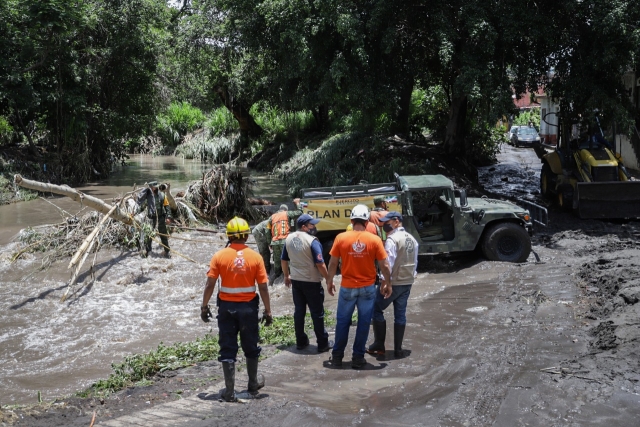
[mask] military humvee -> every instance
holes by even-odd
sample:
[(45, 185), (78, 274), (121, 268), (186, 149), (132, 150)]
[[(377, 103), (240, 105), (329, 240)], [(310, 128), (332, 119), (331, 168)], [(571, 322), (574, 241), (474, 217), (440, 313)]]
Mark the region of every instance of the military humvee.
[(455, 191), (451, 180), (442, 175), (400, 176), (396, 174), (396, 183), (362, 184), (353, 186), (310, 188), (301, 190), (301, 204), (303, 211), (322, 220), (317, 225), (319, 238), (327, 255), (337, 234), (344, 231), (350, 223), (351, 208), (360, 203), (374, 208), (374, 197), (384, 196), (390, 211), (394, 210), (403, 213), (403, 226), (419, 241), (419, 254), (442, 254), (480, 249), (487, 259), (496, 261), (525, 262), (531, 251), (531, 236), (533, 232), (533, 224), (529, 211), (510, 202), (485, 198), (468, 198), (465, 190)]

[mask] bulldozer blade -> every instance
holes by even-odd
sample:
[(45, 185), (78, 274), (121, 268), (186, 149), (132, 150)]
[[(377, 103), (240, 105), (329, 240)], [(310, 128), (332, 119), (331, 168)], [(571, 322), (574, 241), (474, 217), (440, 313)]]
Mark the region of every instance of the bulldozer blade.
[(581, 218), (635, 218), (640, 217), (640, 181), (625, 181), (621, 182), (613, 182), (577, 183), (578, 213)]

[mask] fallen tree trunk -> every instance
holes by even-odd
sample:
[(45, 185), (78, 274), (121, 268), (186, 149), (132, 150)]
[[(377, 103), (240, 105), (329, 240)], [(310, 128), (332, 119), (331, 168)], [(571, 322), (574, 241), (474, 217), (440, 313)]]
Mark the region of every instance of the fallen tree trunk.
[(94, 229), (84, 241), (68, 265), (68, 269), (71, 269), (85, 252), (91, 252), (86, 248), (91, 244), (93, 246), (92, 242), (104, 223), (107, 221), (117, 207), (115, 204), (110, 210), (102, 219)]
[[(44, 193), (48, 192), (61, 195), (66, 196), (79, 203), (87, 206), (105, 215), (114, 207), (95, 197), (83, 193), (66, 185), (57, 185), (25, 179), (19, 174), (14, 176), (14, 184), (26, 188)], [(128, 225), (132, 225), (134, 221), (129, 214), (118, 206), (111, 215), (112, 218)]]
[[(97, 240), (92, 239), (89, 246), (88, 250), (83, 253), (81, 262), (77, 265), (65, 292), (61, 298), (60, 302), (64, 302), (66, 299), (69, 292), (75, 284), (79, 276), (80, 271), (90, 252), (93, 248)], [(99, 229), (99, 227), (96, 228)]]

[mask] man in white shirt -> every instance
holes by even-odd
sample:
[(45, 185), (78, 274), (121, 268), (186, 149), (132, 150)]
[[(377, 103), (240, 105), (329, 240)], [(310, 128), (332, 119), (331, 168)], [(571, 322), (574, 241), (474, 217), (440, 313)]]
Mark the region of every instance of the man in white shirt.
[[(374, 343), (368, 348), (367, 353), (375, 355), (385, 355), (386, 321), (384, 317), (384, 311), (392, 302), (394, 307), (394, 358), (403, 358), (409, 355), (411, 351), (402, 349), (402, 345), (406, 323), (406, 308), (412, 285), (417, 274), (418, 254), (418, 244), (414, 237), (406, 231), (402, 225), (402, 216), (399, 212), (393, 211), (379, 219), (387, 235), (385, 247), (391, 269), (391, 284), (381, 284), (381, 292), (378, 293), (374, 307), (373, 320)], [(387, 285), (391, 286), (390, 293)]]

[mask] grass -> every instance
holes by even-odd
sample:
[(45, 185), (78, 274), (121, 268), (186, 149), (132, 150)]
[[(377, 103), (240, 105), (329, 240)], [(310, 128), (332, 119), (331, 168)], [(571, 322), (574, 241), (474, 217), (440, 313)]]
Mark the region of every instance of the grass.
[[(274, 317), (274, 321), (272, 325), (268, 327), (261, 328), (261, 344), (277, 345), (279, 348), (283, 348), (296, 344), (293, 315), (282, 316)], [(335, 319), (328, 310), (325, 310), (325, 326), (331, 326), (335, 325)], [(305, 319), (305, 329), (308, 331), (313, 330), (313, 326), (309, 312), (307, 313)]]
[[(156, 374), (195, 365), (200, 362), (217, 359), (220, 349), (217, 335), (208, 334), (203, 337), (187, 343), (176, 343), (170, 346), (166, 346), (162, 343), (154, 350), (148, 353), (128, 356), (122, 363), (112, 365), (113, 372), (107, 379), (99, 380), (87, 389), (77, 394), (78, 397), (102, 396), (133, 386), (146, 386), (152, 384), (152, 379)], [(276, 316), (272, 325), (268, 327), (260, 327), (261, 345), (274, 345), (281, 349), (295, 344), (295, 335), (292, 315)], [(335, 320), (329, 311), (325, 310), (325, 326), (331, 326), (335, 324)], [(307, 313), (305, 320), (305, 327), (308, 331), (313, 329), (310, 315)]]
[(279, 110), (278, 108), (270, 106), (264, 103), (259, 103), (252, 106), (250, 112), (256, 122), (268, 135), (293, 138), (297, 138), (298, 133), (313, 128), (315, 121), (311, 112), (307, 111), (295, 111), (290, 112)]
[(170, 346), (166, 346), (161, 343), (157, 348), (148, 353), (127, 356), (123, 362), (118, 364), (112, 364), (113, 373), (106, 379), (97, 381), (88, 389), (78, 394), (81, 398), (95, 395), (108, 394), (145, 381), (141, 384), (149, 385), (149, 380), (158, 373), (190, 366), (196, 363), (214, 359), (219, 354), (219, 345), (217, 336), (207, 334), (203, 338), (199, 338), (192, 342), (184, 343), (176, 343)]

